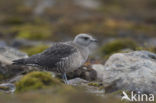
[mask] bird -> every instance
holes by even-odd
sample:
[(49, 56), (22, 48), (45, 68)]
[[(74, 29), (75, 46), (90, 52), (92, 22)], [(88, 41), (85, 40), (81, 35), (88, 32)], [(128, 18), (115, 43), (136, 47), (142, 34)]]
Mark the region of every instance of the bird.
[(77, 35), (76, 35), (74, 39), (72, 41), (64, 42), (58, 42), (54, 43), (51, 47), (42, 52), (31, 56), (27, 58), (17, 59), (19, 60), (13, 60), (13, 65), (18, 65), (35, 66), (40, 66), (41, 68), (51, 72), (60, 73), (62, 76), (62, 78), (66, 85), (68, 82), (67, 78), (66, 73), (71, 72), (72, 72), (75, 70), (80, 68), (87, 60), (90, 53), (90, 51), (89, 47), (97, 42), (97, 39), (96, 39), (92, 36), (88, 34), (82, 33)]

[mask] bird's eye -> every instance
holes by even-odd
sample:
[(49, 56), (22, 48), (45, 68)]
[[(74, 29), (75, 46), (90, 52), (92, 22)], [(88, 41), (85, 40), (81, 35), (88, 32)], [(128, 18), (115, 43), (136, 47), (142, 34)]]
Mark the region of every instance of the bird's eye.
[(89, 38), (88, 37), (84, 37), (84, 40), (88, 40)]

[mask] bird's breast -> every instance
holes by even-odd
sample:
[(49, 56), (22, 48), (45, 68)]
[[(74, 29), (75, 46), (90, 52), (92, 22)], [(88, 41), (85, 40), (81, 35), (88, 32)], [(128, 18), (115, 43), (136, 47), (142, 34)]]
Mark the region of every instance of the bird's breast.
[(81, 67), (85, 62), (86, 61), (78, 51), (77, 53), (75, 53), (70, 56), (68, 60), (69, 60), (69, 66), (67, 67), (70, 67), (66, 69), (66, 72), (71, 72)]

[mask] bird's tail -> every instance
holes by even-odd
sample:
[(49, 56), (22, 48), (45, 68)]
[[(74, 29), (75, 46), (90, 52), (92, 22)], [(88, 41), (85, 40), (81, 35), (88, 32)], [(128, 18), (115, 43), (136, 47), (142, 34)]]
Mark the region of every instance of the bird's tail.
[(19, 60), (14, 60), (12, 64), (15, 65), (22, 65), (26, 64), (26, 59), (17, 59)]

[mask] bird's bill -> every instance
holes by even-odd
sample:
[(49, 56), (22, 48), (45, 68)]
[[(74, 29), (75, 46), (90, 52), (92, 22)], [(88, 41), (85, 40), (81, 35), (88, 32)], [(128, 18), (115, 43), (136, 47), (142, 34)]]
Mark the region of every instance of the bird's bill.
[(97, 39), (93, 39), (90, 41), (95, 42), (97, 43), (99, 41)]

